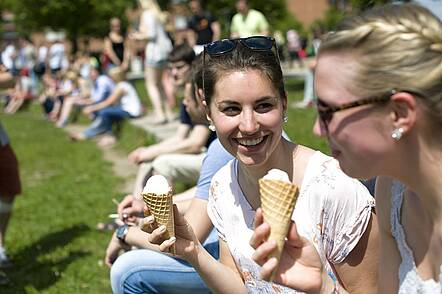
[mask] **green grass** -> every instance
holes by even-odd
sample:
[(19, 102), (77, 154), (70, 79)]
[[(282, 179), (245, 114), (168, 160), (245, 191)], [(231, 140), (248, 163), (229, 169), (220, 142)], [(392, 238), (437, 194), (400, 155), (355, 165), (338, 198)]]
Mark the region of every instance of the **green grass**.
[(294, 78), (286, 79), (286, 90), (288, 93), (288, 105), (289, 105), (287, 113), (288, 117), (288, 121), (284, 128), (291, 140), (295, 142), (329, 154), (329, 149), (325, 140), (314, 135), (313, 132), (313, 127), (316, 116), (316, 111), (314, 108), (294, 109), (289, 106), (295, 101), (299, 101), (303, 99), (303, 80)]
[(101, 152), (93, 142), (80, 142), (74, 144), (68, 141), (65, 133), (43, 119), (40, 113), (33, 111), (27, 111), (10, 116), (0, 115), (0, 119), (6, 128), (19, 161), (23, 192), (16, 200), (9, 228), (6, 244), (15, 266), (7, 271), (12, 283), (4, 287), (0, 287), (0, 293), (110, 293), (107, 267), (98, 265), (103, 256), (110, 235), (99, 233), (95, 230), (95, 224), (105, 219), (108, 213), (116, 208), (110, 200), (121, 195), (116, 189), (121, 180), (112, 175), (111, 164), (103, 161)]
[[(101, 152), (92, 141), (72, 143), (67, 139), (66, 133), (44, 120), (39, 109), (33, 105), (29, 110), (10, 116), (0, 114), (0, 119), (8, 131), (14, 149), (19, 160), (23, 187), (23, 194), (17, 198), (7, 237), (7, 247), (15, 265), (6, 271), (13, 282), (9, 286), (0, 287), (0, 293), (110, 293), (109, 274), (107, 267), (100, 265), (110, 234), (96, 232), (95, 227), (97, 222), (105, 220), (108, 213), (115, 209), (112, 198), (121, 198), (122, 194), (118, 188), (122, 181), (112, 174), (111, 164), (103, 160)], [(325, 142), (311, 134), (315, 115), (314, 109), (293, 109), (289, 107), (288, 112), (289, 120), (285, 128), (292, 140), (327, 153), (327, 148)], [(115, 147), (126, 154), (136, 147), (153, 143), (155, 139), (128, 123), (124, 123), (120, 139)], [(302, 100), (303, 80), (291, 79), (286, 82), (290, 105), (293, 101)], [(144, 90), (143, 83), (135, 83), (140, 92)], [(89, 123), (86, 119), (80, 118), (79, 123)]]

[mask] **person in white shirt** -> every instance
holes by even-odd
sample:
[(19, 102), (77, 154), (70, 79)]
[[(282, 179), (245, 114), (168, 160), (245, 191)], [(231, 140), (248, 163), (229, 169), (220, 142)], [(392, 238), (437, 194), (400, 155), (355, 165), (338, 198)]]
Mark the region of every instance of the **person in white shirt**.
[[(124, 70), (116, 66), (109, 71), (109, 75), (116, 84), (114, 89), (108, 98), (95, 104), (89, 105), (83, 108), (83, 113), (87, 115), (94, 115), (95, 118), (91, 125), (82, 133), (72, 133), (70, 135), (73, 140), (83, 140), (91, 138), (101, 134), (105, 134), (112, 135), (112, 127), (114, 123), (125, 119), (139, 117), (142, 113), (142, 106), (138, 95), (134, 87), (130, 83), (126, 81), (126, 74)], [(105, 144), (110, 144), (114, 142), (114, 140), (109, 141)]]
[[(256, 36), (248, 38), (217, 41), (206, 46), (204, 51), (203, 86), (204, 103), (212, 126), (216, 131), (221, 144), (235, 158), (220, 170), (212, 179), (207, 212), (219, 235), (220, 258), (219, 262), (209, 255), (198, 240), (184, 217), (175, 209), (175, 236), (164, 241), (158, 228), (145, 238), (158, 245), (145, 245), (156, 250), (165, 251), (174, 243), (179, 256), (194, 266), (213, 293), (282, 293), (311, 292), (321, 290), (372, 293), (376, 288), (377, 246), (377, 229), (373, 198), (368, 191), (358, 180), (350, 178), (343, 173), (334, 159), (310, 148), (290, 142), (282, 137), (283, 125), (286, 119), (287, 97), (284, 88), (282, 71), (274, 49), (274, 38)], [(262, 255), (275, 247), (259, 247), (266, 237), (254, 235), (253, 224), (255, 215), (259, 221), (261, 215), (258, 182), (269, 170), (275, 168), (285, 171), (293, 183), (300, 187), (300, 194), (292, 216), (292, 229), (290, 233), (298, 232), (297, 244), (303, 254), (298, 257), (282, 255), (281, 266), (293, 260), (300, 266), (295, 269), (302, 278), (297, 280), (295, 290), (267, 282), (260, 277), (261, 268), (253, 260), (254, 256), (260, 264)], [(283, 278), (278, 270), (274, 282), (281, 283)], [(262, 269), (265, 277), (267, 267)]]

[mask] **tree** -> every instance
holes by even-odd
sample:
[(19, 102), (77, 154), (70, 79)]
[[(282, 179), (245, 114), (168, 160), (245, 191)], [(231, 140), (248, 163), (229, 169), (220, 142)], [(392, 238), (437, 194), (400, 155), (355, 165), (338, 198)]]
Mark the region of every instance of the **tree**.
[(361, 11), (369, 9), (377, 5), (380, 5), (385, 4), (390, 2), (392, 1), (386, 0), (351, 0), (350, 3), (353, 8), (358, 10)]
[(108, 30), (108, 22), (111, 17), (116, 16), (124, 18), (124, 9), (133, 3), (126, 0), (114, 0), (110, 1), (94, 0), (27, 0), (13, 1), (9, 0), (8, 5), (15, 15), (15, 21), (18, 31), (27, 34), (34, 31), (40, 31), (49, 28), (55, 30), (64, 30), (71, 41), (73, 45), (73, 51), (75, 52), (77, 48), (77, 41), (79, 36), (87, 35), (94, 36), (104, 36)]

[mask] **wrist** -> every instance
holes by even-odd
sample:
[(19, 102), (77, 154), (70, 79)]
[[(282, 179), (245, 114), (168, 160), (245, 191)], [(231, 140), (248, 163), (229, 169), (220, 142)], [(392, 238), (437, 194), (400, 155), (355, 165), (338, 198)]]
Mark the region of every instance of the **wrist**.
[(125, 241), (128, 232), (129, 230), (129, 225), (127, 224), (123, 224), (123, 225), (118, 227), (115, 232), (115, 235), (118, 241), (123, 244), (127, 245), (126, 240)]
[(200, 261), (205, 253), (207, 253), (205, 249), (201, 244), (199, 241), (194, 241), (194, 243), (193, 248), (186, 253), (185, 256), (182, 256), (196, 269), (200, 268), (199, 267)]

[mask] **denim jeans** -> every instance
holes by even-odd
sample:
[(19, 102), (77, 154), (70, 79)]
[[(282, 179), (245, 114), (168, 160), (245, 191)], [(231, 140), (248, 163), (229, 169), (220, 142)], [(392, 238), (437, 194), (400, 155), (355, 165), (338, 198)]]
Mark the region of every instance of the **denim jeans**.
[(91, 138), (103, 133), (110, 132), (112, 131), (112, 124), (115, 122), (131, 117), (129, 113), (123, 110), (120, 107), (112, 106), (97, 111), (95, 114), (95, 118), (91, 125), (84, 131), (85, 138)]
[[(180, 259), (173, 258), (157, 252), (146, 249), (140, 249), (127, 252), (120, 256), (113, 265), (110, 273), (112, 290), (114, 294), (138, 294), (142, 293), (169, 294), (194, 294), (211, 293), (205, 284), (199, 275), (191, 265)], [(215, 229), (204, 243), (205, 248), (214, 258), (219, 259), (219, 248)]]

